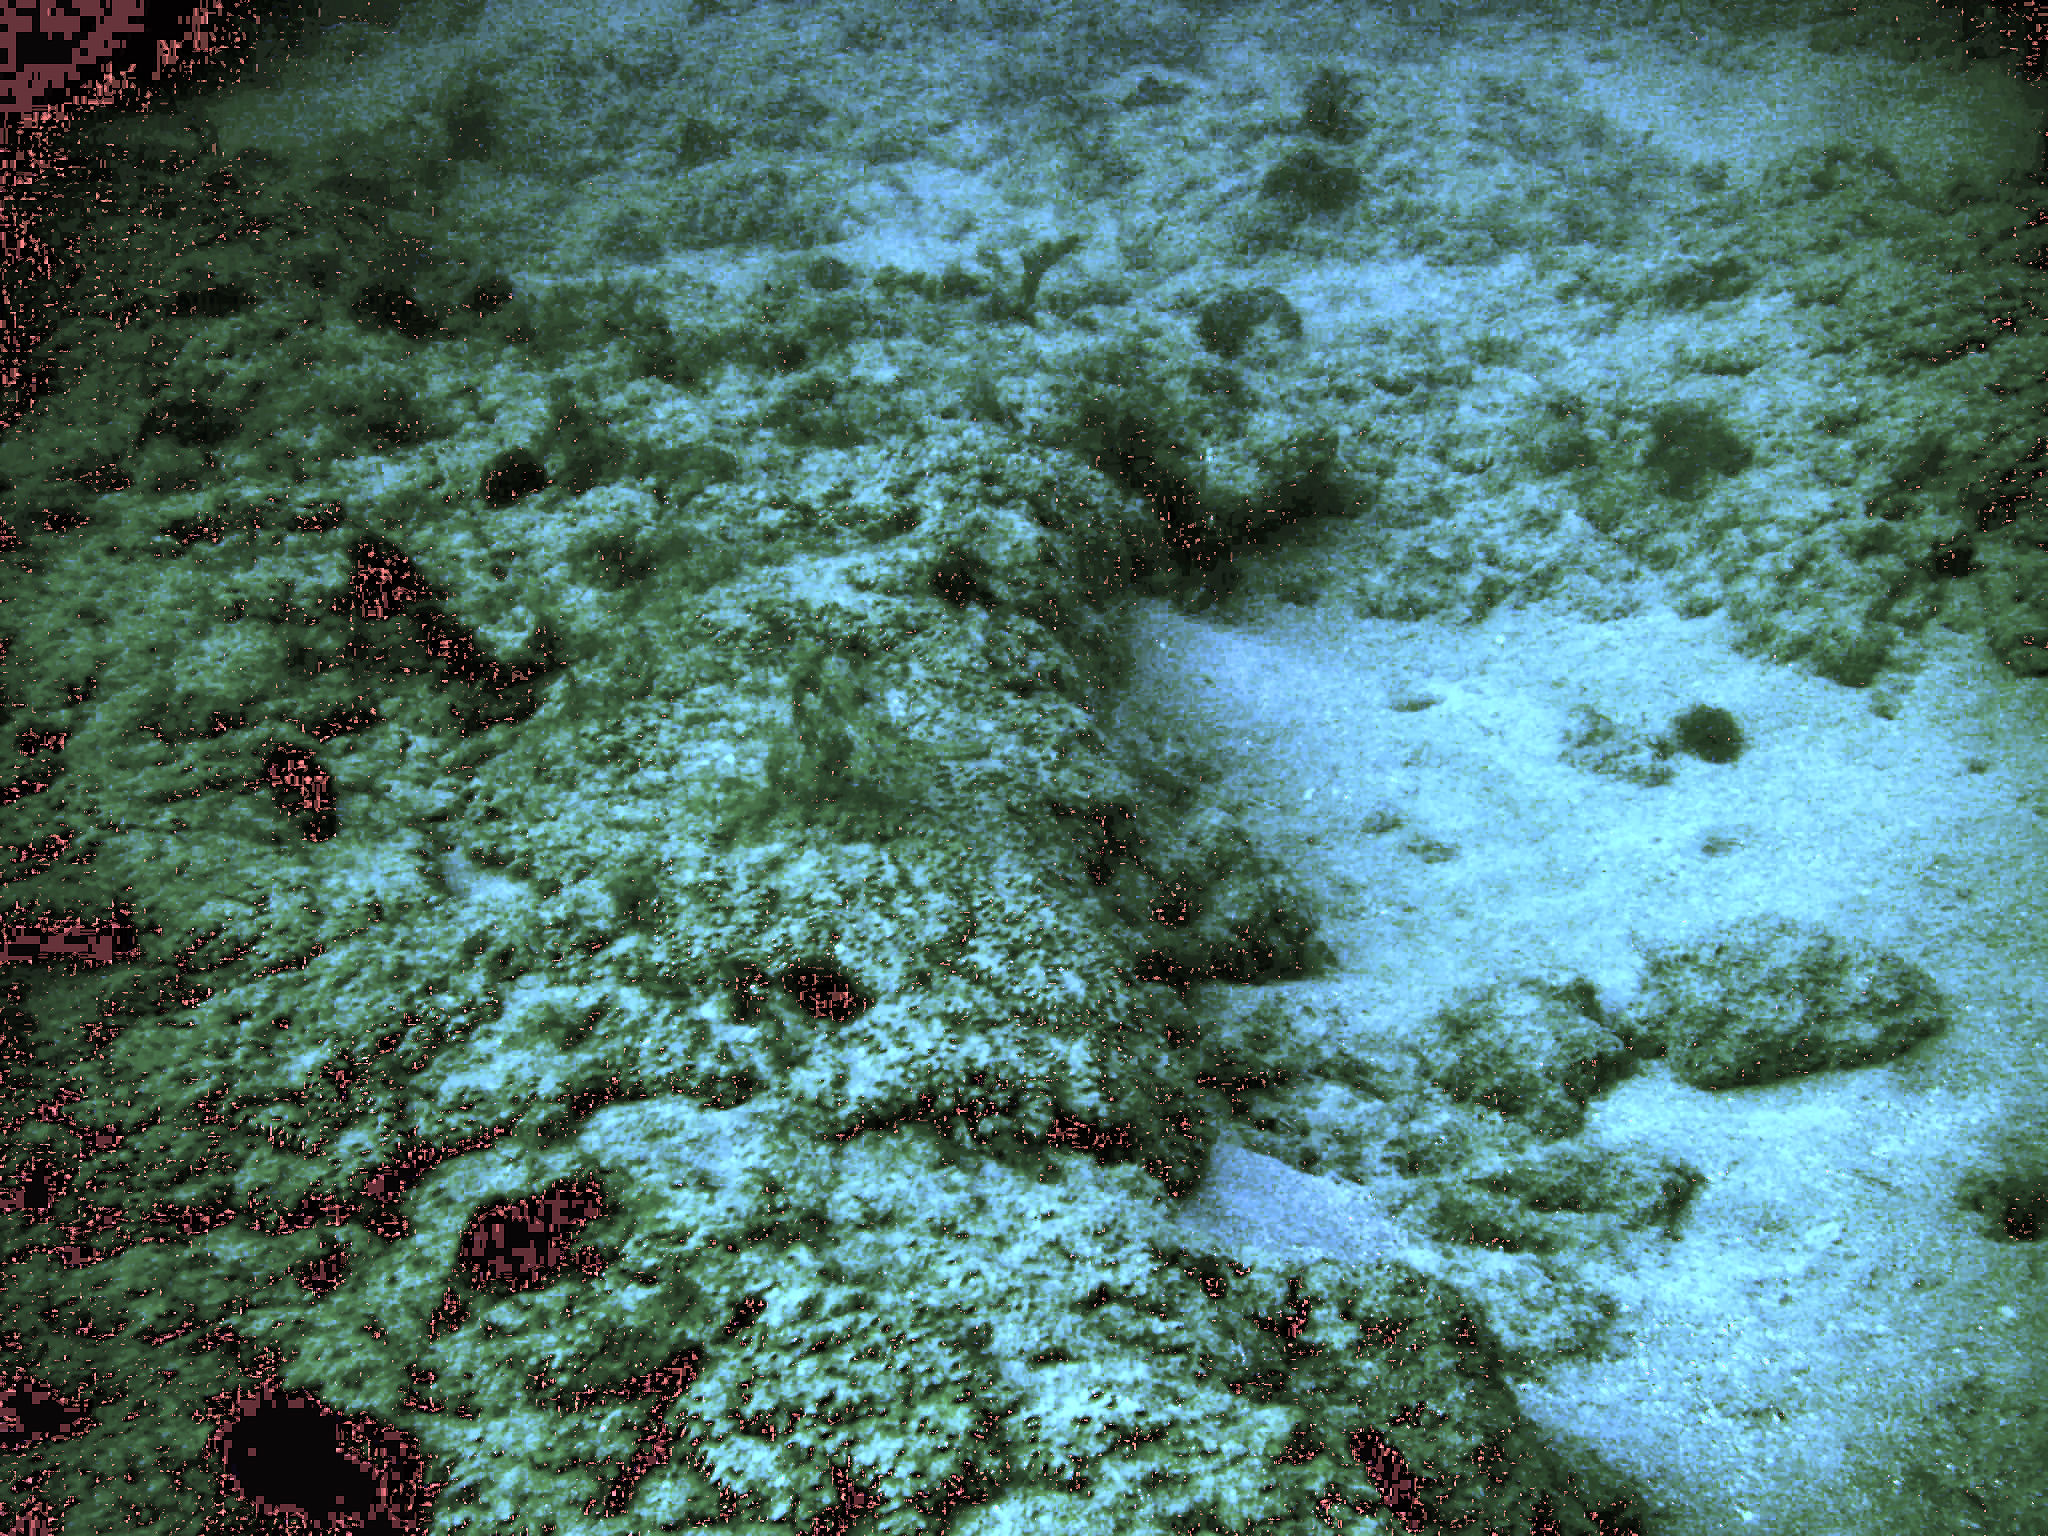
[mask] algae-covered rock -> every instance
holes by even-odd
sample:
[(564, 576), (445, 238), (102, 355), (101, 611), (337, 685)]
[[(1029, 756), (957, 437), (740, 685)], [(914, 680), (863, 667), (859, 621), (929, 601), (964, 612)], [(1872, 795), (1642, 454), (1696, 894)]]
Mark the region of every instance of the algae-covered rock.
[(1881, 947), (1839, 937), (1816, 925), (1779, 917), (1725, 926), (1700, 940), (1663, 947), (1648, 954), (1643, 991), (1616, 1027), (1642, 1055), (1666, 1055), (1679, 1078), (1697, 1087), (1718, 1088), (1774, 1082), (1788, 1077), (1884, 1062), (1949, 1027), (1949, 1003), (1924, 969)]

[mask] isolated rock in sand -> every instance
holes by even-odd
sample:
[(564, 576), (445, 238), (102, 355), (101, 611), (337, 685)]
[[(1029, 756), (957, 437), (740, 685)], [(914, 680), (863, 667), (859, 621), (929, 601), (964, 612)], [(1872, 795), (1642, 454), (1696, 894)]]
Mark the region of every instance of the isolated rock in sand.
[(1927, 972), (1882, 949), (1841, 939), (1816, 925), (1774, 918), (1728, 925), (1699, 941), (1651, 952), (1643, 991), (1620, 1028), (1640, 1053), (1668, 1056), (1676, 1075), (1701, 1089), (1746, 1086), (1824, 1070), (1851, 1068), (1885, 1061), (1949, 1025), (1948, 1005)]

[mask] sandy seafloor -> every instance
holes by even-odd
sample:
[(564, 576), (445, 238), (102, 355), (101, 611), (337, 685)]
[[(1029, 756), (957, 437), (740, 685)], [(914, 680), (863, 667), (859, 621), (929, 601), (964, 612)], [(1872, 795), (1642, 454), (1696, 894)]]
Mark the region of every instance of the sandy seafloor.
[[(2048, 988), (2039, 965), (2047, 756), (2037, 699), (1964, 641), (1943, 647), (1889, 720), (1873, 714), (1868, 697), (1733, 654), (1709, 621), (1658, 611), (1615, 624), (1518, 611), (1473, 629), (1340, 620), (1315, 608), (1272, 607), (1242, 626), (1147, 614), (1129, 712), (1209, 742), (1254, 807), (1248, 823), (1311, 893), (1342, 974), (1289, 987), (1342, 1010), (1366, 1037), (1400, 1028), (1458, 980), (1565, 966), (1625, 997), (1635, 965), (1630, 938), (1666, 943), (1725, 919), (1768, 911), (1877, 940), (1925, 966), (1954, 999), (1958, 1026), (1896, 1065), (1705, 1093), (1654, 1067), (1593, 1102), (1586, 1132), (1684, 1156), (1708, 1175), (1675, 1242), (1648, 1236), (1597, 1279), (1626, 1302), (1605, 1360), (1567, 1363), (1515, 1389), (1526, 1411), (1546, 1428), (1582, 1437), (1664, 1503), (1658, 1528), (1673, 1536), (1874, 1530), (1867, 1491), (1889, 1457), (1932, 1457), (1937, 1448), (1890, 1432), (1993, 1379), (2025, 1390), (2047, 1301), (2040, 1253), (1985, 1240), (1978, 1221), (1945, 1205), (1964, 1151), (2013, 1108), (2048, 1040)], [(1596, 782), (1559, 764), (1554, 744), (1573, 703), (1657, 722), (1695, 695), (1720, 700), (1744, 722), (1753, 745), (1734, 766), (1689, 761), (1671, 784), (1650, 788)], [(1348, 1246), (1393, 1238), (1351, 1187), (1243, 1151), (1218, 1156), (1197, 1217), (1240, 1240)], [(1410, 832), (1456, 845), (1455, 859), (1426, 865), (1392, 850)], [(1389, 806), (1403, 825), (1363, 832)]]

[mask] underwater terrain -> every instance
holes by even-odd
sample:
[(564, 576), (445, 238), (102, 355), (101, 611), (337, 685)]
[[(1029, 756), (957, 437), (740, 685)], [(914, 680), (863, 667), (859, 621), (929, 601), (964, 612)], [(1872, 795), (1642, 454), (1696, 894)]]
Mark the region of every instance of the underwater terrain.
[(2040, 88), (1984, 9), (1151, 3), (422, 7), (265, 32), (243, 84), (71, 122), (28, 209), (43, 324), (35, 397), (0, 434), (0, 710), (13, 740), (0, 994), (0, 1533), (879, 1533), (1512, 1532), (1514, 1536), (2039, 1536), (2048, 1423), (2035, 1383), (2048, 1324), (2048, 981), (2048, 567)]

